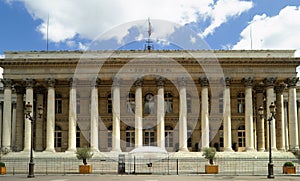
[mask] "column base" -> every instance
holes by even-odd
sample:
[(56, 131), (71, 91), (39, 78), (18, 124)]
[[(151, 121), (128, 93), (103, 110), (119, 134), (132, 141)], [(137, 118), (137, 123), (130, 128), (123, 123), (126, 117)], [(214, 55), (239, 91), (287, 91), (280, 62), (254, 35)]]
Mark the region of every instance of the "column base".
[(278, 148), (278, 151), (283, 152), (287, 151), (283, 148)]
[(76, 151), (76, 149), (72, 148), (71, 148), (66, 151), (64, 152), (67, 153), (75, 153)]
[(53, 148), (47, 148), (42, 152), (52, 152), (53, 153), (57, 151)]
[(180, 152), (188, 152), (190, 151), (186, 148), (181, 148), (177, 151)]
[(265, 149), (263, 148), (258, 148), (258, 150), (256, 151), (261, 152), (265, 152)]

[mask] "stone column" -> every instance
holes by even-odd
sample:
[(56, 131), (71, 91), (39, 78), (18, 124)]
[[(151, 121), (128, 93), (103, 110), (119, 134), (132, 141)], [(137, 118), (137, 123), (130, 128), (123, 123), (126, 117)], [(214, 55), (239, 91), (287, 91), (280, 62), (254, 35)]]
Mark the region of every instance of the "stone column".
[(76, 79), (71, 78), (70, 80), (70, 84), (69, 103), (69, 123), (68, 142), (68, 150), (69, 152), (73, 152), (76, 151), (76, 135), (77, 117), (77, 109), (76, 111), (77, 101), (76, 88), (78, 80)]
[[(38, 115), (37, 113), (35, 120), (35, 141), (35, 151), (43, 151), (45, 148), (45, 138), (44, 125), (45, 123), (44, 116), (48, 115), (45, 113), (42, 114), (44, 115)], [(43, 93), (47, 91), (42, 87), (37, 87), (35, 88), (36, 98), (36, 112), (38, 112), (38, 106), (42, 105), (44, 108), (44, 95)]]
[(12, 151), (16, 151), (16, 102), (13, 102), (12, 105), (12, 121), (11, 134), (12, 132), (11, 137), (12, 141), (11, 143)]
[(291, 150), (295, 150), (299, 149), (298, 130), (297, 108), (296, 99), (296, 85), (298, 81), (299, 78), (297, 77), (290, 77), (292, 78), (288, 78), (286, 82), (287, 82), (289, 94), (288, 92), (288, 106), (289, 112), (288, 110), (289, 120), (289, 127), (290, 143), (289, 141), (290, 148)]
[[(29, 103), (33, 106), (32, 113), (29, 115), (33, 116), (34, 115), (34, 111), (33, 94), (34, 80), (29, 78), (28, 77), (25, 81), (26, 92), (25, 105)], [(25, 118), (25, 122), (24, 139), (24, 150), (22, 151), (28, 151), (29, 153), (31, 146), (31, 137), (32, 133), (31, 122), (28, 118)]]
[[(258, 113), (258, 111), (256, 111), (257, 113), (256, 117), (257, 119), (257, 123), (256, 127), (257, 133), (257, 151), (264, 152), (265, 150), (265, 119), (263, 115), (261, 119), (260, 116)], [(257, 109), (262, 106), (264, 109), (264, 97), (263, 90), (264, 92), (264, 87), (263, 83), (256, 85), (255, 90), (256, 88), (256, 109)]]
[(112, 151), (115, 152), (121, 152), (120, 141), (120, 79), (115, 77), (113, 80), (113, 94), (112, 98), (113, 108), (113, 118), (112, 143)]
[(276, 125), (277, 145), (277, 149), (280, 151), (285, 151), (285, 135), (284, 126), (285, 128), (284, 119), (284, 107), (283, 92), (286, 86), (284, 83), (282, 83), (275, 87), (276, 95), (276, 121), (277, 119)]
[(12, 112), (12, 87), (11, 89), (12, 84), (12, 80), (10, 79), (3, 79), (2, 81), (4, 85), (4, 104), (3, 113), (4, 111), (3, 118), (3, 129), (2, 127), (3, 133), (2, 142), (2, 146), (10, 150), (11, 148), (11, 130)]
[[(273, 103), (275, 102), (274, 89), (274, 84), (276, 80), (276, 78), (274, 77), (268, 77), (264, 80), (266, 87), (266, 92), (267, 98), (266, 102), (267, 114), (266, 114), (268, 119), (269, 117), (270, 119), (271, 115), (269, 107), (273, 101)], [(271, 120), (271, 130), (268, 130), (268, 125), (267, 128), (267, 147), (269, 150), (269, 131), (271, 131), (271, 141), (272, 147), (271, 149), (275, 151), (277, 150), (276, 143), (276, 129), (275, 127), (276, 123), (276, 119), (273, 118), (272, 122)]]
[(201, 141), (201, 149), (209, 147), (209, 112), (208, 93), (208, 88), (209, 82), (207, 77), (201, 77), (199, 80), (199, 82), (201, 86), (201, 130), (202, 134)]
[(19, 86), (15, 86), (16, 94), (16, 113), (17, 111), (16, 118), (16, 151), (22, 151), (23, 149), (24, 129), (23, 131), (24, 125), (24, 118), (25, 120), (24, 113), (24, 101), (23, 103), (24, 97), (24, 90), (22, 86), (18, 85)]
[(300, 145), (300, 132), (299, 134), (300, 128), (300, 101), (297, 101), (297, 105), (298, 115), (298, 141), (299, 141), (298, 145)]
[(55, 152), (54, 143), (55, 124), (55, 84), (55, 79), (49, 78), (46, 80), (48, 84), (47, 107), (47, 115), (46, 134), (46, 149), (45, 151), (51, 152)]
[(164, 116), (165, 118), (164, 101), (164, 87), (165, 79), (162, 77), (158, 77), (156, 81), (157, 81), (158, 90), (157, 101), (157, 139), (158, 147), (165, 149), (165, 123)]
[(135, 106), (136, 104), (135, 111), (135, 147), (141, 147), (143, 144), (143, 121), (142, 114), (143, 116), (142, 101), (142, 86), (143, 80), (139, 78), (139, 79), (136, 80), (135, 85), (136, 89), (135, 94)]
[(286, 101), (284, 101), (284, 123), (285, 139), (285, 150), (289, 150), (290, 149), (289, 144), (289, 133), (288, 124), (289, 126), (288, 121), (288, 102)]
[(91, 82), (91, 129), (91, 149), (95, 152), (99, 152), (98, 137), (98, 115), (99, 117), (98, 108), (98, 88), (99, 80), (97, 79), (93, 79)]
[(179, 121), (179, 151), (188, 151), (187, 146), (187, 110), (186, 91), (186, 81), (184, 77), (180, 78), (179, 79), (179, 88), (180, 102)]
[(223, 110), (223, 124), (224, 142), (224, 151), (233, 151), (232, 148), (232, 143), (231, 124), (231, 106), (230, 99), (231, 101), (230, 94), (230, 85), (232, 78), (230, 77), (225, 77), (224, 81), (225, 85), (224, 89), (223, 98), (224, 103), (223, 104), (224, 109)]
[(3, 103), (1, 100), (0, 105), (0, 148), (2, 148), (2, 136), (3, 130), (2, 129), (3, 119), (2, 114), (3, 116)]
[(254, 136), (253, 129), (254, 131), (253, 120), (253, 114), (252, 95), (252, 90), (253, 78), (251, 77), (247, 77), (243, 79), (243, 81), (245, 88), (245, 118), (246, 144), (246, 151), (254, 151)]

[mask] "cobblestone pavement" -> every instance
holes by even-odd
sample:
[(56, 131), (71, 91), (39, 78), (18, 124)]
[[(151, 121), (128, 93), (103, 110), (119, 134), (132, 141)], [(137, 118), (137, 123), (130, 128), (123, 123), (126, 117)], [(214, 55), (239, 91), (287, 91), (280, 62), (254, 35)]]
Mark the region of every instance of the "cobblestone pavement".
[(300, 180), (300, 175), (295, 175), (291, 176), (281, 175), (277, 176), (273, 179), (269, 179), (265, 176), (233, 176), (211, 175), (192, 175), (170, 176), (162, 176), (140, 175), (120, 175), (116, 176), (108, 175), (65, 175), (61, 176), (57, 175), (37, 175), (33, 178), (29, 178), (25, 175), (0, 175), (0, 181), (17, 181), (21, 180), (40, 181), (80, 181), (84, 180), (93, 181), (99, 180), (104, 181), (197, 181), (201, 180), (205, 181), (207, 180), (214, 181), (218, 181), (220, 180), (225, 181), (229, 180), (242, 181), (254, 180), (258, 181), (271, 180), (283, 180), (287, 181)]

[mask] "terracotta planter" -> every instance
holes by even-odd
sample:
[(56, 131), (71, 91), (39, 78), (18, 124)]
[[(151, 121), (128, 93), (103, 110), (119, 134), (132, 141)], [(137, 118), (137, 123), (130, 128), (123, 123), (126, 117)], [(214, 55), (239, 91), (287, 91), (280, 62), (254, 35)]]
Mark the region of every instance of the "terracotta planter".
[(294, 166), (283, 166), (283, 174), (296, 174), (296, 167)]
[(0, 167), (0, 175), (6, 174), (6, 167)]
[(218, 165), (205, 165), (205, 173), (208, 174), (218, 174)]
[(88, 174), (92, 173), (92, 166), (90, 165), (79, 165), (79, 173), (82, 174)]

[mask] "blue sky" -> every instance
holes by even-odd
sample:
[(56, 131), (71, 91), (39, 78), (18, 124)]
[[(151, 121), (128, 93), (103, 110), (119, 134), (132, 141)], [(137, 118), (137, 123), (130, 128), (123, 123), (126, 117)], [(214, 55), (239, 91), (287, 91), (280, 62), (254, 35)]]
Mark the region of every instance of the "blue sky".
[(48, 36), (49, 44), (49, 50), (107, 49), (144, 49), (144, 45), (147, 38), (148, 24), (147, 19), (150, 18), (152, 28), (151, 38), (154, 42), (155, 49), (280, 49), (300, 49), (300, 1), (296, 0), (182, 0), (154, 0), (150, 1), (142, 0), (88, 0), (84, 1), (80, 0), (0, 0), (0, 56), (4, 55), (4, 51), (33, 51), (46, 50), (47, 24), (49, 18)]

